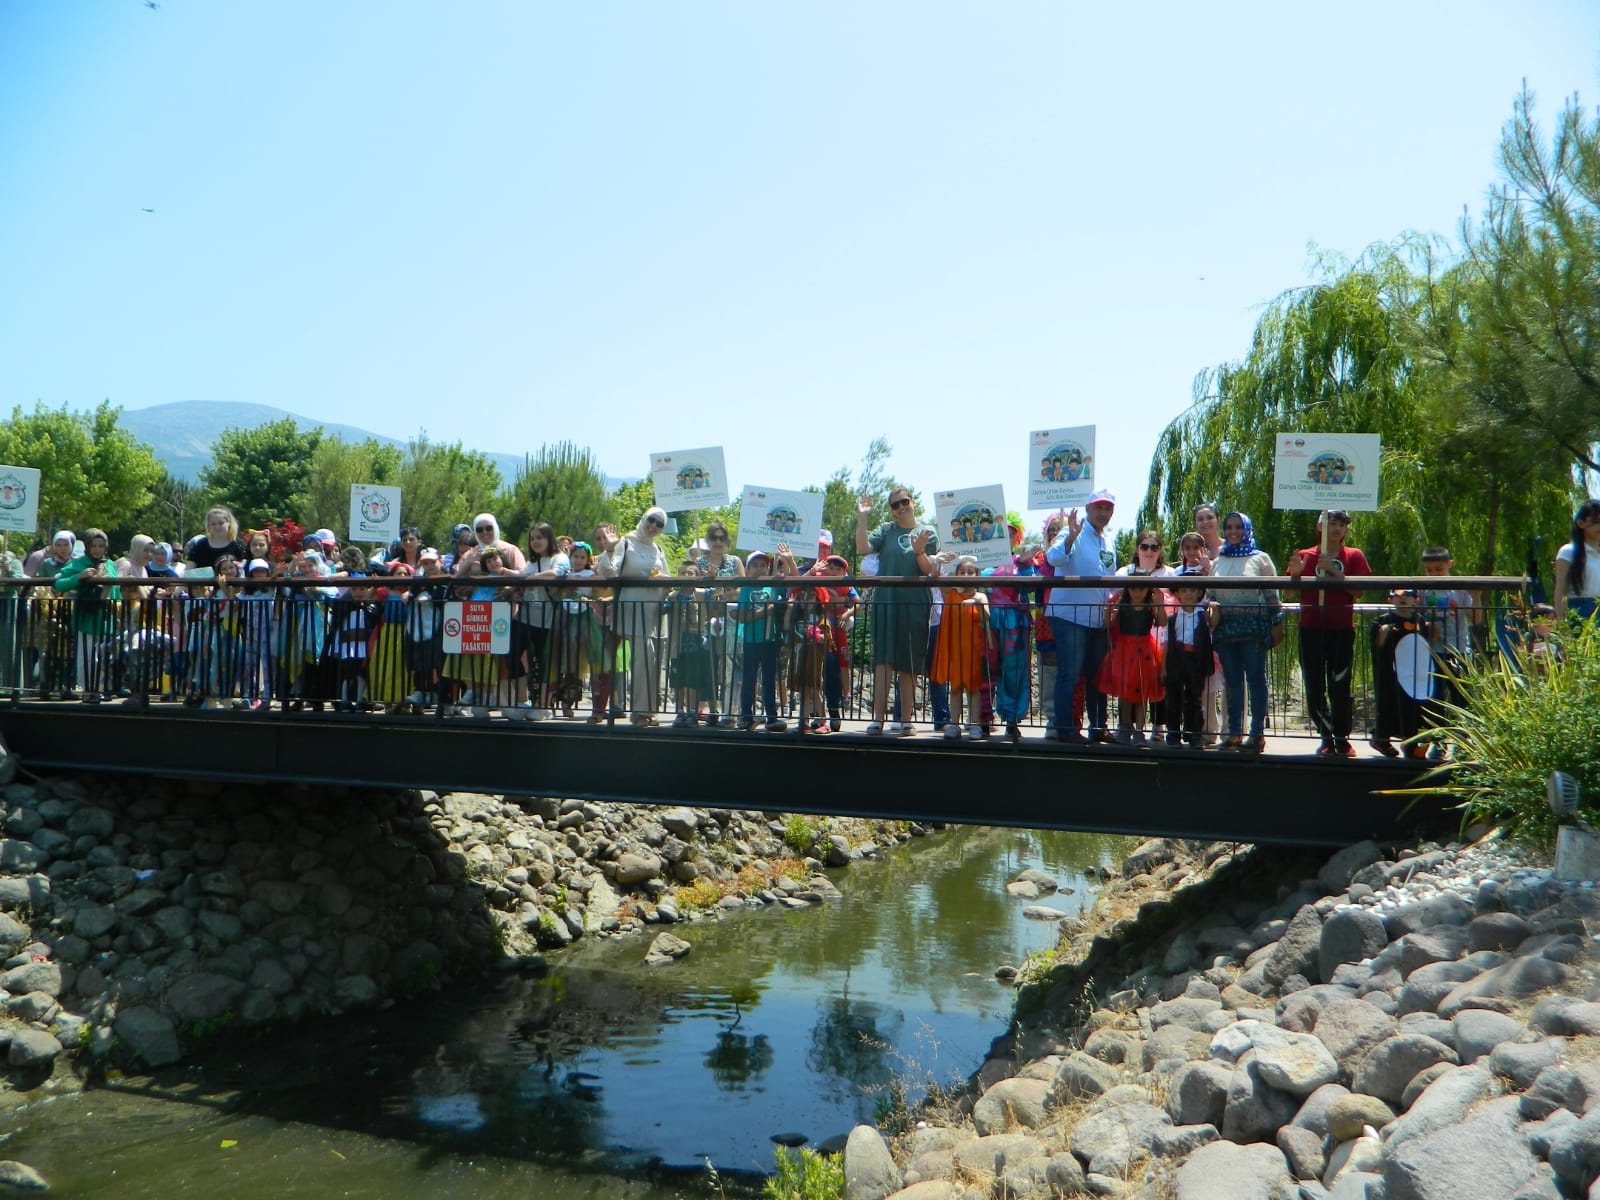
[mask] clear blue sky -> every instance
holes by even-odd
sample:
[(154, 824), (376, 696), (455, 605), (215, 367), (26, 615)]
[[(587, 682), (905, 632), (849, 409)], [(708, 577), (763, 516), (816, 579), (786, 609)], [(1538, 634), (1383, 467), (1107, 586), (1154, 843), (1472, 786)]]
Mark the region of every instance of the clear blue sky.
[(1120, 493), (1119, 526), (1134, 516), (1157, 430), (1186, 406), (1197, 370), (1243, 353), (1259, 305), (1307, 278), (1309, 244), (1350, 254), (1409, 229), (1449, 232), (1494, 179), (1493, 147), (1524, 77), (1547, 119), (1570, 92), (1597, 100), (1600, 8), (1589, 0), (1339, 4), (848, 3), (244, 3), (233, 0), (0, 0), (0, 404), (140, 407), (191, 398), (260, 402), (401, 437), (416, 433), (514, 453), (564, 438), (591, 445), (609, 474), (645, 474), (648, 452), (722, 443), (734, 482), (800, 488), (859, 458), (872, 435), (888, 434), (895, 472), (925, 491), (1000, 482), (1021, 506), (1030, 428), (1097, 423), (1101, 477)]

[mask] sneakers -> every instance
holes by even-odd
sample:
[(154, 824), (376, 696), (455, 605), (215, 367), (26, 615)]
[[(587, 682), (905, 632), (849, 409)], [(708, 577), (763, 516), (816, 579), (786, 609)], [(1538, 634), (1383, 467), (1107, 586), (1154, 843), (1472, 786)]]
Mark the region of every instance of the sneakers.
[(943, 737), (947, 740), (959, 740), (962, 734), (961, 727), (954, 723), (948, 723), (943, 730)]
[(531, 709), (525, 719), (531, 721), (542, 721), (552, 719), (554, 715), (553, 710), (546, 708), (540, 708), (536, 707)]
[(878, 736), (884, 734), (884, 727), (882, 723), (877, 721), (872, 721), (864, 729), (865, 734), (871, 736)]
[(1373, 737), (1368, 741), (1372, 748), (1384, 756), (1391, 758), (1400, 756), (1400, 750), (1395, 747), (1390, 739), (1385, 737)]
[(766, 732), (773, 733), (781, 733), (787, 731), (788, 727), (787, 721), (781, 718), (773, 718), (766, 721), (765, 726)]
[(973, 723), (966, 727), (966, 736), (972, 740), (982, 740), (988, 737), (988, 730), (984, 725)]
[(909, 737), (914, 734), (915, 728), (911, 723), (903, 722), (892, 722), (883, 728), (885, 733), (890, 736)]
[(1357, 756), (1353, 746), (1347, 738), (1337, 738), (1335, 744), (1334, 754), (1336, 757), (1353, 758)]
[(737, 731), (742, 732), (749, 732), (753, 730), (754, 726), (754, 720), (750, 717), (740, 718), (736, 726)]
[(1007, 739), (1013, 742), (1019, 742), (1022, 737), (1020, 725), (1017, 721), (1008, 721), (1006, 725), (1006, 735)]
[(672, 723), (673, 728), (683, 728), (694, 727), (697, 723), (696, 714), (685, 712), (677, 714)]
[(1128, 740), (1130, 745), (1139, 746), (1143, 746), (1148, 744), (1148, 740), (1143, 730), (1139, 729), (1135, 729), (1131, 733)]
[(1334, 741), (1328, 738), (1323, 738), (1317, 751), (1318, 756), (1332, 756), (1336, 753), (1336, 749)]

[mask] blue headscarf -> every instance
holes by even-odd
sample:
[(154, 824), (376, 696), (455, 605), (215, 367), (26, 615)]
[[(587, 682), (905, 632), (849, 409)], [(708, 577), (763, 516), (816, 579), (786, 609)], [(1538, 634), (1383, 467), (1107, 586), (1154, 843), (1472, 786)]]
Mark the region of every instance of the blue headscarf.
[(1250, 518), (1241, 512), (1233, 511), (1224, 515), (1222, 524), (1224, 529), (1228, 520), (1237, 517), (1243, 525), (1243, 536), (1240, 542), (1236, 545), (1228, 541), (1225, 535), (1220, 552), (1221, 556), (1234, 557), (1248, 557), (1260, 552), (1253, 537), (1253, 525)]

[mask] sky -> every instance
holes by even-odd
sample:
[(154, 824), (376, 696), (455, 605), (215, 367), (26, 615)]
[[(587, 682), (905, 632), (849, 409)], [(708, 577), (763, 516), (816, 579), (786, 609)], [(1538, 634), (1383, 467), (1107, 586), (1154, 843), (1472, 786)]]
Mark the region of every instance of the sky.
[(1100, 480), (1119, 495), (1117, 526), (1133, 521), (1159, 430), (1188, 406), (1197, 371), (1243, 355), (1263, 303), (1313, 278), (1313, 248), (1351, 255), (1410, 230), (1451, 234), (1494, 181), (1497, 136), (1525, 79), (1547, 122), (1573, 92), (1594, 108), (1600, 64), (1600, 6), (1589, 0), (1096, 5), (1056, 2), (648, 3), (159, 0), (0, 0), (0, 406), (142, 407), (182, 400), (254, 401), (379, 432), (517, 453), (566, 439), (590, 446), (607, 474), (643, 476), (652, 452), (722, 444), (733, 484), (800, 489), (858, 461), (875, 435), (894, 445), (889, 469), (924, 492), (997, 483), (1024, 510), (1030, 430), (1095, 424)]

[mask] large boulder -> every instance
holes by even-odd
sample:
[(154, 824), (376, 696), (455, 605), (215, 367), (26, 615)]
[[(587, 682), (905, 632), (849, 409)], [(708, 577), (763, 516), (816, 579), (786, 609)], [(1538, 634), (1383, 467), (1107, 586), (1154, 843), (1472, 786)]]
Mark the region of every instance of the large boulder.
[(1319, 940), (1318, 969), (1322, 980), (1331, 980), (1335, 969), (1341, 964), (1362, 962), (1373, 957), (1388, 943), (1388, 933), (1379, 915), (1365, 908), (1337, 909), (1323, 923)]
[(1519, 1188), (1537, 1175), (1538, 1165), (1518, 1127), (1514, 1098), (1490, 1103), (1465, 1121), (1385, 1148), (1382, 1173), (1385, 1200), (1455, 1200), (1515, 1196)]
[(1243, 1143), (1274, 1140), (1278, 1128), (1292, 1120), (1298, 1108), (1296, 1097), (1272, 1086), (1265, 1081), (1252, 1051), (1235, 1068), (1231, 1076), (1221, 1129), (1224, 1138), (1231, 1142)]
[(151, 1067), (166, 1066), (182, 1057), (175, 1026), (165, 1015), (146, 1005), (120, 1009), (116, 1017), (114, 1027), (116, 1039), (142, 1063)]
[(1050, 1081), (1028, 1078), (1011, 1078), (1003, 1080), (987, 1090), (974, 1106), (972, 1113), (973, 1124), (980, 1136), (1006, 1132), (1018, 1125), (1032, 1130), (1047, 1122), (1046, 1106), (1051, 1086)]
[(1341, 1000), (1327, 1006), (1317, 1018), (1315, 1033), (1334, 1057), (1346, 1078), (1351, 1076), (1369, 1050), (1399, 1033), (1396, 1020), (1364, 1000)]
[(1354, 1090), (1379, 1097), (1392, 1105), (1400, 1104), (1406, 1088), (1414, 1076), (1424, 1069), (1440, 1062), (1457, 1063), (1458, 1057), (1453, 1049), (1429, 1037), (1413, 1034), (1402, 1034), (1385, 1041), (1368, 1053), (1355, 1072)]
[(173, 983), (167, 992), (166, 1008), (178, 1021), (199, 1022), (212, 1020), (231, 1010), (246, 991), (246, 985), (241, 981), (222, 975), (202, 972), (184, 976)]
[(1395, 1114), (1390, 1107), (1377, 1097), (1356, 1093), (1351, 1093), (1337, 1099), (1329, 1106), (1327, 1113), (1327, 1128), (1330, 1138), (1337, 1142), (1344, 1142), (1360, 1136), (1364, 1127), (1369, 1126), (1380, 1130), (1394, 1118)]
[(1322, 927), (1322, 920), (1314, 906), (1307, 904), (1298, 910), (1264, 962), (1265, 979), (1278, 986), (1291, 976), (1300, 975), (1313, 982), (1319, 981), (1318, 964)]
[(1500, 1093), (1494, 1075), (1484, 1066), (1467, 1066), (1456, 1068), (1446, 1068), (1412, 1103), (1404, 1115), (1396, 1121), (1387, 1136), (1391, 1145), (1426, 1135), (1459, 1122), (1482, 1100)]
[(1364, 841), (1341, 849), (1331, 856), (1318, 872), (1317, 877), (1318, 884), (1329, 894), (1341, 892), (1347, 888), (1358, 871), (1382, 858), (1382, 849), (1374, 841)]
[(1455, 1045), (1462, 1064), (1469, 1065), (1489, 1054), (1501, 1043), (1514, 1040), (1524, 1032), (1522, 1024), (1513, 1018), (1503, 1014), (1479, 1009), (1463, 1009), (1453, 1020)]
[(1091, 1174), (1123, 1175), (1136, 1158), (1150, 1155), (1157, 1132), (1172, 1126), (1171, 1118), (1165, 1111), (1150, 1104), (1130, 1103), (1097, 1111), (1080, 1121), (1070, 1134), (1070, 1149)]
[(902, 1179), (882, 1136), (874, 1126), (862, 1124), (852, 1128), (846, 1143), (844, 1156), (845, 1200), (880, 1200), (901, 1189)]
[(1078, 1050), (1067, 1056), (1058, 1067), (1050, 1086), (1049, 1097), (1052, 1106), (1064, 1105), (1074, 1099), (1102, 1095), (1121, 1082), (1121, 1076), (1115, 1068)]
[(1255, 1062), (1263, 1080), (1271, 1086), (1299, 1098), (1307, 1097), (1318, 1088), (1337, 1079), (1340, 1073), (1338, 1063), (1320, 1040), (1310, 1034), (1287, 1031), (1262, 1021), (1252, 1019), (1238, 1022), (1217, 1033), (1214, 1044), (1230, 1032), (1247, 1039), (1256, 1052)]
[(1179, 1169), (1176, 1176), (1176, 1200), (1275, 1200), (1290, 1182), (1288, 1164), (1280, 1150), (1271, 1145), (1238, 1145), (1225, 1141), (1210, 1144), (1196, 1151)]
[(1230, 1066), (1208, 1060), (1186, 1062), (1172, 1075), (1166, 1100), (1166, 1109), (1177, 1125), (1209, 1124), (1221, 1128), (1233, 1070)]
[(1560, 987), (1574, 975), (1574, 971), (1565, 965), (1537, 955), (1511, 960), (1455, 987), (1440, 1001), (1437, 1010), (1439, 1017), (1449, 1020), (1466, 1006), (1466, 1000), (1476, 998), (1524, 999), (1548, 988)]

